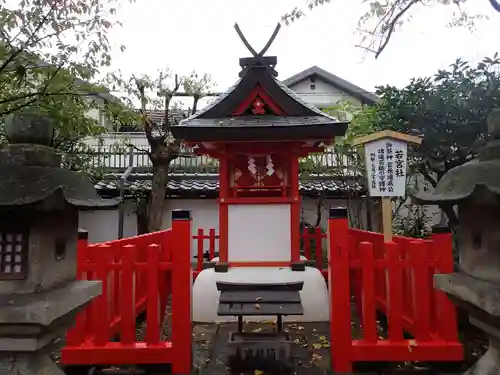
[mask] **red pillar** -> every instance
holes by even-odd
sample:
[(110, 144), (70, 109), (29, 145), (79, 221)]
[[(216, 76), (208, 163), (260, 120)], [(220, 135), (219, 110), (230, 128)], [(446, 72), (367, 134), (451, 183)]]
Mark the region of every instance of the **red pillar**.
[(171, 244), (172, 260), (172, 319), (171, 323), (172, 327), (172, 345), (175, 352), (175, 359), (172, 365), (172, 372), (175, 374), (187, 374), (191, 373), (192, 361), (192, 322), (191, 295), (192, 283), (191, 260), (191, 214), (189, 210), (174, 210), (172, 213), (172, 240)]
[(352, 372), (351, 351), (352, 340), (351, 334), (349, 267), (348, 217), (346, 208), (330, 208), (329, 212), (328, 235), (329, 250), (328, 263), (329, 272), (328, 274), (330, 298), (330, 329), (331, 351), (331, 366), (334, 372), (345, 373)]
[(290, 157), (290, 196), (293, 200), (291, 204), (291, 216), (290, 214), (291, 222), (291, 264), (300, 262), (300, 221), (301, 201), (301, 197), (299, 191), (299, 164), (298, 157), (293, 154)]

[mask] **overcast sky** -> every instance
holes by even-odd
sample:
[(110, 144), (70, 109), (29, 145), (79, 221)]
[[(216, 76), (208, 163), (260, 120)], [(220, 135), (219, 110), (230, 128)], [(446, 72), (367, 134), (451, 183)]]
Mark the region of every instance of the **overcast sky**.
[[(284, 79), (308, 67), (316, 65), (355, 84), (368, 91), (373, 91), (375, 86), (387, 84), (402, 86), (412, 77), (434, 74), (439, 68), (445, 68), (459, 56), (475, 62), (485, 56), (490, 56), (500, 49), (500, 13), (494, 13), (486, 0), (469, 0), (471, 11), (490, 15), (490, 19), (481, 21), (473, 33), (466, 29), (451, 29), (446, 26), (454, 6), (420, 7), (414, 14), (412, 23), (396, 34), (388, 47), (378, 60), (355, 45), (360, 42), (360, 37), (355, 31), (357, 20), (366, 9), (366, 4), (361, 6), (361, 0), (332, 0), (332, 4), (321, 7), (289, 26), (284, 26), (267, 55), (277, 55), (279, 78)], [(120, 13), (123, 27), (113, 31), (112, 40), (126, 45), (127, 49), (124, 53), (115, 53), (113, 68), (118, 68), (128, 75), (134, 73), (147, 73), (153, 75), (160, 68), (167, 66), (177, 74), (186, 74), (194, 69), (200, 73), (210, 73), (217, 84), (217, 89), (223, 91), (237, 80), (239, 71), (238, 58), (250, 55), (233, 29), (234, 22), (238, 22), (248, 40), (258, 51), (263, 47), (283, 13), (304, 2), (304, 0), (138, 0), (135, 4), (122, 6)]]

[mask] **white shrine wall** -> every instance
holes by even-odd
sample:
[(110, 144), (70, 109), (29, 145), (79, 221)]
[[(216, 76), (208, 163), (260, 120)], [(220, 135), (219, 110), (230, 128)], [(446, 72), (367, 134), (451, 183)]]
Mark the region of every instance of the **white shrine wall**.
[(228, 206), (228, 262), (275, 261), (290, 261), (291, 257), (291, 219), (290, 204), (233, 204)]

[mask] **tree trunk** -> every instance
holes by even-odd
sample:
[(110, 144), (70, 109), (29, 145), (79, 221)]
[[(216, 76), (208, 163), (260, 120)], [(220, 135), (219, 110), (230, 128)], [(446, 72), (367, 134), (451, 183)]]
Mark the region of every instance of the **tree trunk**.
[(455, 211), (454, 210), (453, 206), (449, 205), (440, 205), (441, 210), (444, 212), (448, 219), (448, 223), (451, 229), (452, 228), (456, 228), (459, 224), (459, 220), (457, 215)]
[(136, 206), (137, 224), (137, 231), (138, 235), (149, 233), (148, 226), (148, 198), (146, 197), (141, 197), (137, 198)]
[(154, 232), (162, 229), (162, 222), (165, 204), (166, 187), (168, 170), (168, 165), (154, 165), (153, 170), (152, 187), (149, 201), (148, 224), (148, 228), (149, 232)]
[(323, 195), (320, 193), (317, 198), (316, 205), (316, 218), (315, 222), (314, 227), (321, 227), (322, 217), (323, 199)]

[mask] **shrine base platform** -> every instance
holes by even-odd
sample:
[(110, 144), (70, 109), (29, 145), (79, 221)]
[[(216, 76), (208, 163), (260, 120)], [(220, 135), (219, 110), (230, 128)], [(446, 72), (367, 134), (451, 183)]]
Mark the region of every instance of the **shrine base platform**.
[[(192, 295), (193, 321), (197, 323), (219, 323), (236, 321), (236, 317), (218, 317), (217, 310), (220, 293), (217, 288), (215, 283), (219, 281), (237, 283), (271, 283), (304, 282), (303, 290), (300, 292), (305, 315), (299, 316), (285, 316), (282, 320), (290, 322), (318, 322), (329, 321), (329, 299), (327, 286), (323, 276), (318, 269), (306, 266), (305, 271), (293, 271), (289, 268), (253, 267), (230, 268), (227, 272), (218, 273), (212, 268), (206, 269), (200, 272), (195, 281), (193, 287)], [(276, 316), (248, 316), (243, 320), (250, 321), (276, 320)]]

